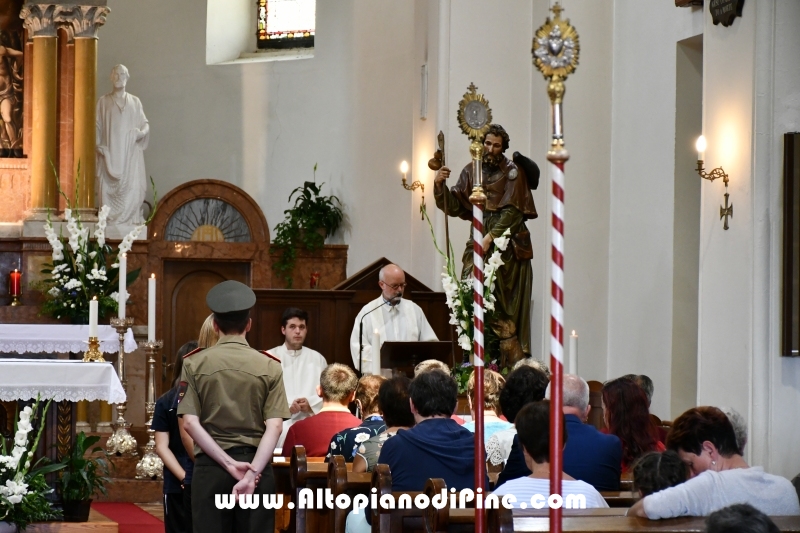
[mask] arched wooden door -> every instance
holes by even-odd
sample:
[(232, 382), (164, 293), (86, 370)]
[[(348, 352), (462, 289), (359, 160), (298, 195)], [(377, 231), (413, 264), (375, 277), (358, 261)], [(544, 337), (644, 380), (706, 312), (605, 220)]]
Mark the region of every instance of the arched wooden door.
[(158, 212), (150, 226), (151, 233), (148, 248), (148, 272), (155, 273), (158, 280), (157, 306), (159, 317), (157, 324), (157, 338), (164, 341), (161, 360), (157, 362), (157, 375), (161, 376), (159, 394), (172, 386), (172, 368), (178, 348), (188, 341), (197, 339), (201, 325), (210, 312), (204, 300), (209, 289), (220, 282), (231, 279), (243, 282), (255, 288), (269, 288), (271, 273), (269, 254), (269, 232), (265, 217), (256, 202), (242, 190), (232, 184), (216, 180), (197, 180), (180, 186), (169, 193), (161, 200)]

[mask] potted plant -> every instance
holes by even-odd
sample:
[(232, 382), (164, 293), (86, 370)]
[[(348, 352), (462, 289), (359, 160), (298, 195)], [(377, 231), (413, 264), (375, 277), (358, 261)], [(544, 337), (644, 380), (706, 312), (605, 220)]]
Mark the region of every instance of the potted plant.
[[(310, 251), (321, 249), (327, 237), (336, 231), (343, 221), (343, 213), (340, 200), (335, 196), (326, 196), (321, 194), (321, 189), (324, 183), (317, 185), (315, 181), (306, 181), (302, 186), (293, 190), (288, 198), (290, 202), (295, 199), (294, 206), (284, 211), (287, 218), (276, 226), (276, 235), (272, 245), (283, 252), (273, 266), (278, 273), (286, 282), (288, 288), (292, 287), (292, 274), (296, 260), (297, 248), (301, 246)], [(315, 163), (314, 174), (318, 167)]]
[(49, 400), (41, 411), (38, 397), (32, 406), (28, 406), (19, 412), (13, 430), (14, 438), (7, 441), (0, 434), (0, 532), (14, 532), (25, 529), (31, 522), (47, 521), (59, 518), (61, 514), (50, 505), (47, 497), (52, 491), (45, 478), (46, 474), (62, 469), (62, 464), (47, 464), (45, 457), (33, 462), (34, 452), (37, 448), (45, 425), (43, 420), (50, 404)]
[[(59, 483), (63, 505), (64, 520), (74, 522), (86, 522), (88, 518), (93, 495), (97, 492), (108, 494), (105, 484), (110, 482), (107, 459), (105, 450), (98, 446), (90, 450), (91, 447), (99, 441), (100, 437), (94, 436), (88, 437), (81, 431), (76, 437), (75, 443), (69, 453), (62, 461), (64, 468), (60, 473)], [(96, 453), (101, 453), (99, 457), (91, 456)]]

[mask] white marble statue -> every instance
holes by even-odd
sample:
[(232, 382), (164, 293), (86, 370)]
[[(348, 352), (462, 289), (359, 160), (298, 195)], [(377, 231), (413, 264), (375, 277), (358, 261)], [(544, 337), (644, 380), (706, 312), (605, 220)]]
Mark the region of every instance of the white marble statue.
[(129, 78), (128, 69), (123, 65), (117, 65), (112, 69), (111, 76), (113, 91), (103, 96), (98, 100), (96, 114), (96, 170), (101, 190), (101, 205), (107, 205), (111, 208), (107, 222), (119, 225), (124, 224), (138, 224), (142, 222), (142, 207), (145, 197), (147, 182), (143, 151), (147, 148), (149, 139), (149, 126), (139, 98), (126, 92), (126, 84)]

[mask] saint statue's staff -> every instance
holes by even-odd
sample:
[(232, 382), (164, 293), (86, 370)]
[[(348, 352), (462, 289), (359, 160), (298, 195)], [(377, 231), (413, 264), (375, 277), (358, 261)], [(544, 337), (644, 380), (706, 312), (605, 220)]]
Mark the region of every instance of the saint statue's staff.
[[(560, 494), (562, 487), (563, 431), (562, 416), (563, 395), (564, 267), (564, 166), (569, 157), (563, 138), (562, 106), (565, 90), (564, 81), (575, 69), (578, 63), (579, 47), (578, 34), (569, 22), (561, 19), (562, 6), (557, 2), (552, 8), (553, 18), (548, 17), (544, 25), (539, 28), (534, 37), (532, 51), (535, 65), (548, 81), (548, 93), (551, 102), (552, 122), (552, 142), (546, 158), (551, 162), (552, 189), (551, 318), (551, 374), (550, 437), (550, 494)], [(554, 509), (550, 508), (550, 532), (562, 533), (562, 508)]]
[[(445, 151), (445, 138), (441, 129), (437, 137), (438, 148), (435, 152), (434, 157), (429, 160), (428, 166), (432, 171), (437, 171), (446, 166)], [(447, 205), (445, 201), (443, 208), (445, 216), (445, 245), (446, 257), (449, 263), (451, 257), (449, 231), (449, 224), (448, 220), (449, 216)]]

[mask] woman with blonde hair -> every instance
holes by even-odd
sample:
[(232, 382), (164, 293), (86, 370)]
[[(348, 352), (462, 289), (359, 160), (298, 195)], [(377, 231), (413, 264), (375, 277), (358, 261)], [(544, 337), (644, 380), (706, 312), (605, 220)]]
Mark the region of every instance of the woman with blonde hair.
[[(499, 402), (500, 394), (505, 384), (505, 380), (502, 375), (487, 368), (484, 371), (483, 393), (484, 415), (484, 443), (487, 444), (492, 435), (499, 431), (513, 427), (513, 423), (502, 420), (499, 416)], [(463, 424), (463, 427), (474, 433), (475, 431), (475, 398), (476, 394), (475, 373), (473, 372), (470, 376), (467, 386), (467, 396), (471, 414), (472, 420)]]
[(198, 348), (204, 349), (215, 345), (219, 339), (219, 335), (214, 329), (213, 312), (205, 320), (201, 328), (198, 339)]

